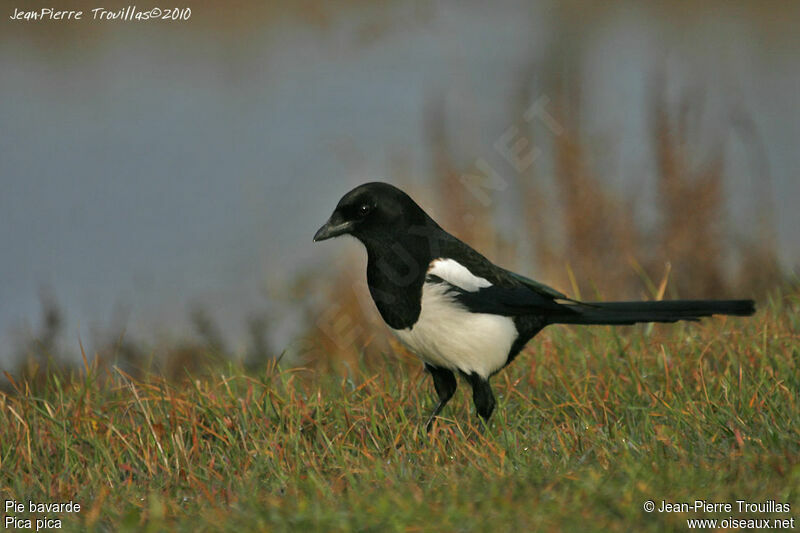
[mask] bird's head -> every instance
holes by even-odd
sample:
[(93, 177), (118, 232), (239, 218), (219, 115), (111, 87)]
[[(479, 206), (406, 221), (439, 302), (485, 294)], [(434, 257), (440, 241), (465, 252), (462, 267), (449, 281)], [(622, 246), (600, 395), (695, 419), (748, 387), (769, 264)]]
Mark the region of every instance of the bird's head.
[(413, 225), (424, 225), (430, 220), (424, 212), (411, 198), (398, 188), (383, 182), (371, 182), (359, 186), (349, 192), (342, 197), (329, 219), (314, 235), (315, 242), (346, 234), (350, 234), (365, 243), (372, 241), (389, 239), (401, 232), (408, 231)]

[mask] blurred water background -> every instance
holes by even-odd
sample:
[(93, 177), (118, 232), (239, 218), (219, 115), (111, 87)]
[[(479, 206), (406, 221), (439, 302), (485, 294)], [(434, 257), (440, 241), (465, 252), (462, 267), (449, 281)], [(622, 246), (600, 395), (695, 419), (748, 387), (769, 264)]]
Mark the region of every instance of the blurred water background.
[[(279, 354), (331, 301), (359, 300), (330, 289), (349, 290), (363, 277), (361, 251), (354, 243), (312, 245), (311, 238), (345, 191), (364, 181), (382, 179), (404, 186), (445, 225), (503, 264), (574, 293), (569, 272), (606, 297), (647, 297), (647, 279), (657, 286), (671, 263), (671, 293), (685, 297), (761, 295), (800, 265), (800, 175), (800, 5), (783, 2), (557, 2), (553, 1), (330, 3), (309, 0), (291, 4), (194, 2), (189, 22), (10, 21), (13, 8), (32, 9), (29, 3), (5, 3), (0, 47), (0, 369), (31, 353), (79, 355), (78, 339), (90, 354), (112, 344), (120, 354), (131, 339), (151, 356), (158, 348), (193, 338), (227, 353)], [(534, 121), (524, 118), (534, 104), (543, 112)], [(470, 176), (492, 175), (474, 190)], [(528, 160), (510, 162), (508, 149)], [(88, 11), (94, 4), (70, 2)]]

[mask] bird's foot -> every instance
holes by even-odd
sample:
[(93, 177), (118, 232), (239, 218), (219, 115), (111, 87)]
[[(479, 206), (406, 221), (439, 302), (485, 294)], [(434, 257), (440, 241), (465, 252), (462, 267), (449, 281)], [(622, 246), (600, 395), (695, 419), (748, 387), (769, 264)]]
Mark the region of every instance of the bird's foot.
[(432, 429), (434, 420), (435, 420), (436, 416), (435, 414), (432, 414), (427, 420), (425, 423), (425, 427), (426, 433), (430, 433), (431, 429)]
[(477, 431), (477, 433), (481, 435), (481, 436), (485, 436), (488, 430), (489, 423), (488, 420), (483, 418), (484, 417), (479, 416), (478, 419), (478, 423), (476, 427)]

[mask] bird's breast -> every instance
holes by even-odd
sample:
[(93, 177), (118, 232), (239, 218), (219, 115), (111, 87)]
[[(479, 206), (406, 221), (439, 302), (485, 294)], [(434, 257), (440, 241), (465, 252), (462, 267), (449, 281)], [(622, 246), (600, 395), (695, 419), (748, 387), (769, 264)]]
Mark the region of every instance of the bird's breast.
[(433, 365), (463, 372), (469, 374), (474, 372), (487, 378), (506, 364), (512, 344), (519, 334), (513, 321), (510, 317), (491, 314), (470, 312), (455, 300), (449, 283), (425, 282), (422, 289), (421, 308), (417, 321), (410, 327), (392, 330), (402, 342), (425, 361)]

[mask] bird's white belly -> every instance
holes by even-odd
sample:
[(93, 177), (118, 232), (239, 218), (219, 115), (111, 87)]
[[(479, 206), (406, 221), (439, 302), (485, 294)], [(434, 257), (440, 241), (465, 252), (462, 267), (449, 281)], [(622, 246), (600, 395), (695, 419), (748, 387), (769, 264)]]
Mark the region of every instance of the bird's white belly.
[(485, 378), (503, 367), (507, 359), (510, 349), (518, 334), (512, 319), (504, 316), (481, 313), (472, 313), (453, 300), (452, 296), (446, 293), (446, 288), (443, 284), (425, 283), (422, 294), (420, 315), (416, 323), (410, 328), (393, 331), (402, 342), (425, 361), (433, 365), (463, 372), (469, 374), (474, 372)]

